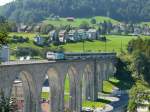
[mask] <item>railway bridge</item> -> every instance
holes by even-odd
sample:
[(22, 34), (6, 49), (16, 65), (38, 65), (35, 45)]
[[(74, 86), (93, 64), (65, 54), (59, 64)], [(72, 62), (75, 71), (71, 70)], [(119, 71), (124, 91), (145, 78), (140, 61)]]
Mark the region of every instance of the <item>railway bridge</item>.
[(70, 88), (69, 107), (70, 108), (72, 112), (80, 112), (82, 107), (82, 98), (83, 96), (87, 99), (92, 101), (97, 100), (98, 94), (98, 92), (102, 91), (102, 84), (103, 80), (108, 80), (109, 77), (114, 74), (115, 70), (115, 65), (116, 54), (114, 53), (108, 53), (104, 55), (99, 54), (99, 58), (93, 58), (73, 60), (63, 60), (47, 61), (49, 60), (20, 61), (6, 62), (1, 64), (0, 67), (0, 87), (4, 92), (7, 97), (11, 96), (12, 87), (15, 79), (17, 78), (21, 79), (23, 84), (24, 98), (24, 112), (41, 112), (41, 108), (40, 103), (41, 99), (42, 87), (45, 80), (45, 77), (48, 76), (48, 79), (50, 88), (51, 96), (50, 98), (51, 102), (50, 104), (51, 108), (51, 112), (63, 112), (64, 110), (64, 95), (65, 81), (66, 75), (68, 75), (70, 84)]

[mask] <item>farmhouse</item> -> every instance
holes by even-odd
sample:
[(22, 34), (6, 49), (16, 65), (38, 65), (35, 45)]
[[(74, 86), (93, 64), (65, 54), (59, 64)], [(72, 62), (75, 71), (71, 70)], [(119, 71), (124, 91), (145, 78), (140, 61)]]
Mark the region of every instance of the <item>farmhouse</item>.
[(140, 27), (134, 27), (134, 35), (140, 35), (142, 32)]
[(31, 32), (33, 27), (32, 26), (28, 26), (26, 30), (26, 32)]
[(68, 36), (67, 40), (72, 41), (78, 41), (78, 32), (75, 30), (71, 30), (68, 32)]
[(92, 39), (96, 39), (97, 35), (97, 30), (95, 29), (90, 29), (87, 31), (88, 39), (94, 40)]
[(45, 39), (39, 35), (38, 35), (34, 38), (34, 42), (38, 45), (44, 45), (44, 43)]
[(27, 25), (22, 25), (18, 28), (18, 32), (25, 32), (28, 27)]
[(67, 38), (66, 31), (67, 30), (61, 30), (59, 33), (59, 41), (62, 42), (66, 42), (66, 36)]
[(67, 17), (67, 21), (73, 22), (75, 19), (74, 17)]
[(85, 30), (83, 29), (79, 29), (78, 32), (78, 36), (79, 40), (86, 39), (87, 39), (87, 34)]

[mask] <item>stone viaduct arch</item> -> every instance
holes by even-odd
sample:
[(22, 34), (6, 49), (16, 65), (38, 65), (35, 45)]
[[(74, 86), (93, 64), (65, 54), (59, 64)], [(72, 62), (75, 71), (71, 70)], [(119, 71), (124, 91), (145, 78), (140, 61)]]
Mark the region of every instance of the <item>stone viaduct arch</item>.
[[(82, 98), (84, 95), (86, 100), (96, 100), (98, 96), (98, 92), (101, 91), (100, 87), (102, 86), (101, 82), (108, 79), (109, 75), (113, 74), (115, 70), (114, 67), (113, 57), (112, 59), (108, 59), (107, 62), (102, 60), (101, 58), (101, 60), (71, 61), (66, 62), (66, 61), (55, 62), (53, 63), (48, 62), (40, 63), (25, 64), (7, 65), (0, 65), (0, 88), (2, 88), (7, 96), (10, 96), (12, 86), (15, 79), (15, 78), (20, 76), (20, 79), (23, 81), (25, 94), (24, 96), (27, 98), (25, 106), (25, 112), (41, 112), (40, 100), (41, 96), (42, 86), (46, 76), (47, 74), (48, 78), (51, 94), (51, 99), (50, 97), (51, 102), (50, 107), (51, 105), (51, 112), (63, 112), (64, 110), (64, 87), (66, 76), (68, 73), (70, 84), (70, 99), (69, 108), (71, 108), (73, 112), (81, 112)], [(85, 83), (82, 82), (84, 81)]]

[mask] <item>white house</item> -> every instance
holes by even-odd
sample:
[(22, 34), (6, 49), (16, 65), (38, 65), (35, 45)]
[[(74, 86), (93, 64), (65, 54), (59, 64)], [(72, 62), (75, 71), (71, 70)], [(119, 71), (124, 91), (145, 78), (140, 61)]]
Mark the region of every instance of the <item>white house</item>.
[(87, 39), (88, 36), (85, 30), (84, 29), (80, 29), (76, 32), (78, 32), (78, 39), (80, 40), (84, 39), (82, 40)]
[(34, 38), (34, 42), (39, 45), (43, 45), (45, 40), (44, 38), (38, 35)]
[(75, 30), (71, 30), (68, 32), (67, 39), (73, 41), (78, 41), (79, 40), (78, 37), (78, 32)]
[(87, 31), (88, 39), (96, 39), (97, 35), (97, 30), (95, 29), (90, 29)]
[(138, 35), (142, 33), (141, 28), (139, 27), (135, 27), (134, 30), (134, 35)]
[(59, 33), (59, 41), (62, 42), (66, 42), (66, 30), (61, 30)]
[(2, 46), (2, 48), (0, 50), (0, 59), (3, 61), (9, 61), (10, 55), (10, 51), (8, 46)]

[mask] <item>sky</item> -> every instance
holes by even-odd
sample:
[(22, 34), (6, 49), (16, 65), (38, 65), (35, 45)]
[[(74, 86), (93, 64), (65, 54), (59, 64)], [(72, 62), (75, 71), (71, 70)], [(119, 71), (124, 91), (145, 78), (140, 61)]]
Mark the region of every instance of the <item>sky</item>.
[(0, 6), (5, 5), (5, 4), (10, 2), (14, 0), (0, 0)]

